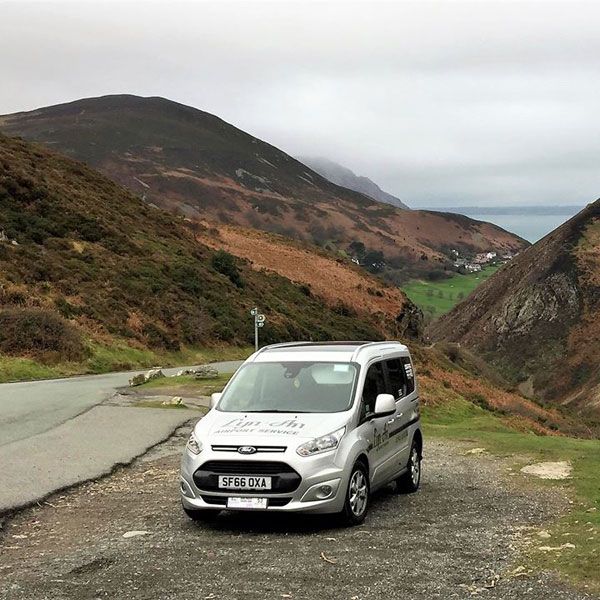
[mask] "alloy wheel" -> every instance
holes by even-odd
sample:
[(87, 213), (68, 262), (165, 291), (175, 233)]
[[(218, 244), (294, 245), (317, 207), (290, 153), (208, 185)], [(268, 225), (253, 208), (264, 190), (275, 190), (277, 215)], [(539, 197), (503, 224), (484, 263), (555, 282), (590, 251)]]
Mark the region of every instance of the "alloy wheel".
[(367, 482), (364, 474), (361, 469), (356, 469), (352, 475), (349, 488), (349, 502), (352, 513), (357, 517), (360, 517), (364, 512), (367, 506), (368, 496)]

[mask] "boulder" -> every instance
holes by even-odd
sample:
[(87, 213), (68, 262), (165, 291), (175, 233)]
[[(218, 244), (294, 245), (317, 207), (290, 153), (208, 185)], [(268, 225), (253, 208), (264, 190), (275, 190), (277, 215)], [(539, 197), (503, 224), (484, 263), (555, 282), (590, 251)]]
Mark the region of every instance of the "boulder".
[(198, 380), (207, 379), (211, 379), (218, 378), (219, 374), (218, 370), (214, 367), (210, 365), (203, 365), (194, 370), (194, 375), (195, 379), (200, 379)]
[(170, 405), (179, 406), (183, 404), (183, 398), (179, 396), (175, 396), (169, 400), (162, 401), (162, 405)]
[(129, 380), (129, 386), (132, 387), (140, 385), (146, 382), (146, 376), (143, 374), (139, 374), (134, 376)]
[(145, 376), (145, 380), (148, 381), (160, 378), (165, 377), (164, 373), (160, 367), (150, 369)]

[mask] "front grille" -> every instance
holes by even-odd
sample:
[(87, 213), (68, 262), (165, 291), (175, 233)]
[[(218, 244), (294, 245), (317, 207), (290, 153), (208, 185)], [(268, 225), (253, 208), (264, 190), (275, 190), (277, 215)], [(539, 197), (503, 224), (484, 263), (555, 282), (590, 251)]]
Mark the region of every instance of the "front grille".
[[(287, 446), (253, 446), (257, 453), (266, 452), (282, 453), (287, 450)], [(237, 452), (239, 448), (245, 446), (235, 445), (212, 445), (211, 448), (213, 451), (220, 452)]]
[[(201, 495), (202, 500), (206, 503), (213, 505), (226, 507), (227, 502), (227, 498), (222, 496), (206, 495)], [(290, 502), (292, 498), (268, 498), (268, 506), (272, 506), (277, 507), (284, 506)]]
[(290, 493), (297, 489), (301, 481), (300, 475), (291, 467), (285, 463), (272, 461), (253, 461), (249, 460), (237, 461), (213, 460), (205, 463), (194, 473), (193, 478), (198, 489), (208, 491), (236, 491), (234, 490), (223, 490), (218, 487), (218, 476), (231, 474), (240, 475), (262, 475), (271, 477), (272, 488), (266, 493)]
[(212, 460), (203, 464), (200, 468), (203, 470), (211, 471), (215, 473), (222, 474), (255, 475), (266, 475), (284, 473), (297, 473), (290, 466), (283, 462), (269, 461), (235, 460)]

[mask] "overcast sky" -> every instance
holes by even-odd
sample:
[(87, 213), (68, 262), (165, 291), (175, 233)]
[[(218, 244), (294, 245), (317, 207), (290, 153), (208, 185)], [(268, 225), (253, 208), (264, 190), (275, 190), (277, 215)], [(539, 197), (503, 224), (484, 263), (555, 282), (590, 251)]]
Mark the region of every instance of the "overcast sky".
[(323, 155), (371, 178), (412, 206), (449, 206), (511, 204), (582, 204), (600, 197), (600, 3), (502, 2), (350, 2), (273, 1), (104, 2), (0, 1), (0, 113), (9, 113), (91, 96), (116, 93), (163, 96), (206, 110), (294, 155)]

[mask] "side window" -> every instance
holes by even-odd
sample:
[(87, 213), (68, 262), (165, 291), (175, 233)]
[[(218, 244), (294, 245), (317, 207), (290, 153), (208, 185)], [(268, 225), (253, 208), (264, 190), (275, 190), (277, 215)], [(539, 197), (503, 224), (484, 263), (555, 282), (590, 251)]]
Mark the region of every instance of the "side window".
[(395, 399), (399, 399), (407, 394), (407, 380), (404, 366), (400, 358), (386, 360), (386, 366), (388, 373), (389, 384), (390, 386), (389, 393), (393, 395)]
[(415, 389), (415, 382), (413, 366), (409, 357), (402, 357), (401, 359), (404, 369), (406, 375), (407, 387), (406, 394), (412, 393)]
[(361, 420), (368, 414), (374, 412), (375, 408), (375, 403), (377, 395), (382, 393), (386, 393), (385, 379), (383, 369), (383, 363), (379, 362), (370, 366), (366, 374), (362, 395), (361, 412)]

